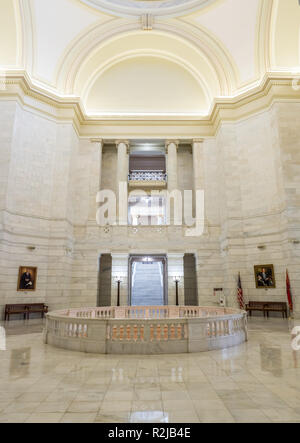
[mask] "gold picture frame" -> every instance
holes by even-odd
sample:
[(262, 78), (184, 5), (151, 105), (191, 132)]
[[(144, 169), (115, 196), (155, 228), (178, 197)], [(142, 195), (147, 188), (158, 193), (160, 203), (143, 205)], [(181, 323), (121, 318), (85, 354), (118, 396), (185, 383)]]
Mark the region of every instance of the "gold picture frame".
[(258, 265), (254, 266), (255, 279), (256, 283), (256, 288), (259, 289), (275, 289), (276, 287), (276, 282), (274, 269), (274, 265), (270, 264), (266, 265)]
[(20, 266), (19, 269), (18, 283), (17, 290), (19, 292), (32, 292), (36, 291), (37, 273), (38, 269), (37, 267), (25, 266)]

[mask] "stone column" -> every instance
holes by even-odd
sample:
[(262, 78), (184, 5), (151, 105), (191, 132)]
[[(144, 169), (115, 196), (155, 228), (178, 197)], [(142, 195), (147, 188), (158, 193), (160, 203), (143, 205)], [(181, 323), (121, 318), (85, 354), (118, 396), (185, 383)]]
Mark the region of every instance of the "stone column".
[(96, 217), (97, 207), (96, 198), (97, 194), (101, 189), (102, 164), (103, 143), (103, 139), (92, 139), (91, 141), (93, 145), (93, 149), (91, 158), (90, 177), (90, 183), (89, 196), (90, 200), (89, 207), (89, 221), (96, 221)]
[(111, 293), (111, 300), (112, 306), (117, 306), (117, 299), (118, 285), (116, 281), (116, 277), (121, 277), (122, 281), (120, 287), (120, 306), (128, 306), (128, 261), (129, 257), (128, 253), (112, 253), (112, 275), (111, 286), (112, 284)]
[(167, 140), (166, 143), (167, 164), (168, 184), (168, 189), (170, 193), (174, 190), (178, 189), (178, 170), (177, 153), (179, 144), (179, 140)]
[(119, 225), (127, 225), (128, 219), (128, 185), (129, 163), (129, 141), (117, 140), (116, 145), (118, 153), (117, 160), (117, 195), (118, 199), (117, 204), (118, 211), (117, 212), (119, 219)]
[(193, 142), (193, 167), (194, 189), (195, 194), (197, 190), (204, 190), (204, 155), (203, 151), (204, 143), (204, 139), (194, 139)]
[(174, 281), (174, 277), (180, 277), (179, 290), (179, 305), (184, 305), (184, 253), (168, 253), (168, 305), (176, 305), (176, 285)]
[(169, 197), (172, 192), (172, 198), (167, 206), (169, 209), (168, 219), (167, 224), (171, 225), (176, 224), (177, 217), (182, 215), (175, 212), (175, 208), (177, 205), (175, 202), (176, 199), (175, 196), (179, 197), (178, 192), (177, 193), (174, 191), (178, 190), (178, 163), (177, 154), (178, 150), (179, 142), (178, 140), (167, 140), (166, 143), (167, 164), (168, 186)]

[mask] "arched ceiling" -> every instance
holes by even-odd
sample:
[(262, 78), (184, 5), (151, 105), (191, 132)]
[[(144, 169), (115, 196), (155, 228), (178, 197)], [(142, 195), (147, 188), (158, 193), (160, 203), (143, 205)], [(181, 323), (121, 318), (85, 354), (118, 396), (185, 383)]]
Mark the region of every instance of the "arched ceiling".
[(82, 2), (91, 6), (97, 8), (101, 11), (118, 15), (123, 17), (126, 16), (139, 16), (140, 14), (147, 13), (159, 16), (173, 16), (185, 14), (189, 11), (199, 9), (213, 2), (215, 0), (81, 0)]
[(0, 70), (25, 70), (33, 84), (61, 98), (79, 97), (86, 115), (164, 113), (169, 114), (181, 112), (185, 114), (208, 114), (216, 98), (235, 97), (258, 86), (268, 72), (299, 72), (300, 42), (300, 7), (297, 0), (83, 0), (1, 0), (0, 31)]
[(198, 79), (187, 70), (178, 62), (154, 54), (150, 56), (130, 56), (108, 68), (102, 73), (96, 77), (85, 97), (85, 105), (88, 115), (134, 115), (138, 113), (145, 115), (157, 115), (161, 114), (176, 115), (185, 114), (205, 115), (209, 104), (205, 91)]

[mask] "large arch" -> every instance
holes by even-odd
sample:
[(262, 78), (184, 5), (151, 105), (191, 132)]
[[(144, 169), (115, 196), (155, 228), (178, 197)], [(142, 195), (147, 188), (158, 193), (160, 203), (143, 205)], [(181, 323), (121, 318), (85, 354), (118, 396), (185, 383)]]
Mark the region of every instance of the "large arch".
[(197, 72), (193, 72), (188, 66), (184, 66), (183, 61), (172, 58), (165, 54), (153, 52), (148, 54), (127, 53), (97, 70), (82, 96), (83, 104), (88, 115), (119, 114), (157, 114), (207, 114), (212, 98), (205, 84)]
[(208, 36), (203, 32), (200, 46), (195, 44), (192, 33), (189, 34), (190, 39), (183, 38), (180, 34), (172, 32), (172, 23), (157, 25), (163, 29), (156, 29), (148, 33), (136, 29), (136, 24), (131, 23), (123, 24), (123, 28), (117, 27), (115, 23), (108, 23), (99, 29), (95, 28), (73, 45), (65, 55), (57, 71), (57, 79), (59, 90), (82, 97), (82, 92), (90, 82), (96, 70), (108, 64), (113, 60), (117, 62), (118, 58), (122, 59), (130, 47), (132, 53), (139, 52), (139, 54), (160, 53), (180, 63), (200, 78), (207, 95), (211, 99), (217, 96), (227, 95), (234, 91), (235, 73), (227, 56), (209, 40)]

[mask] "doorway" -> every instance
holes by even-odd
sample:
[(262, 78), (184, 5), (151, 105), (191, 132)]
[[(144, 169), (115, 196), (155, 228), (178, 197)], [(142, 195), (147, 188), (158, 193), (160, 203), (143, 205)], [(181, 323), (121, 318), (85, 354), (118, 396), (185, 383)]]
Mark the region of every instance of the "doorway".
[(130, 306), (162, 306), (167, 304), (167, 277), (166, 279), (167, 271), (167, 258), (163, 255), (136, 255), (129, 258), (129, 275), (130, 279), (129, 283), (130, 291)]

